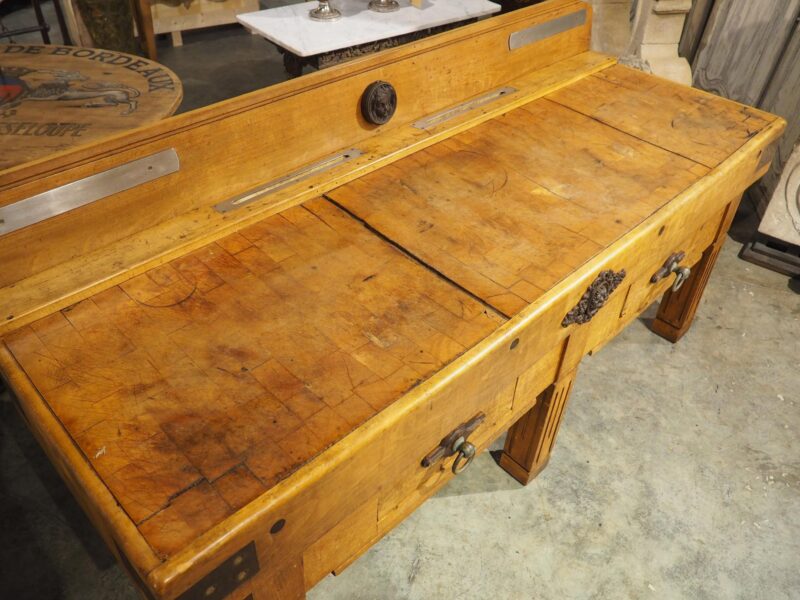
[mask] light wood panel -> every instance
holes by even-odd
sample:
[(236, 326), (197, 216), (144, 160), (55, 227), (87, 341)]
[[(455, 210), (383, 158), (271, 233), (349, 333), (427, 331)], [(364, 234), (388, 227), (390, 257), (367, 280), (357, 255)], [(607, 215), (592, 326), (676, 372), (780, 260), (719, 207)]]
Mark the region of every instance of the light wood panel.
[(155, 34), (175, 32), (227, 24), (237, 23), (236, 14), (260, 10), (258, 0), (198, 0), (178, 3), (162, 0), (154, 0), (150, 3), (153, 25)]
[(477, 301), (455, 289), (374, 236), (328, 202), (317, 200), (295, 207), (12, 333), (4, 340), (89, 461), (155, 551), (167, 557), (321, 452), (494, 330), (503, 320)]
[(767, 113), (656, 77), (650, 76), (631, 68), (617, 65), (593, 76), (586, 78), (568, 90), (549, 94), (548, 98), (660, 147), (688, 158), (710, 168), (717, 166), (774, 118)]
[[(0, 249), (9, 263), (16, 261), (31, 274), (24, 279), (0, 288), (0, 333), (29, 322), (35, 318), (64, 307), (127, 278), (226, 235), (279, 210), (299, 203), (457, 133), (598, 70), (613, 64), (613, 60), (591, 53), (583, 53), (524, 76), (512, 83), (521, 91), (505, 96), (494, 104), (469, 111), (457, 118), (424, 131), (408, 125), (375, 136), (361, 145), (364, 155), (360, 158), (291, 186), (236, 212), (223, 215), (206, 206), (179, 214), (141, 232), (63, 262), (64, 255), (54, 249), (63, 227), (69, 226), (92, 231), (87, 240), (108, 221), (78, 220), (77, 224), (66, 224), (58, 217), (42, 224), (34, 246), (22, 246), (0, 237)], [(171, 197), (171, 177), (151, 183), (168, 201)], [(46, 269), (39, 261), (44, 254), (46, 261), (59, 263)], [(116, 202), (119, 196), (113, 196), (107, 202)], [(101, 161), (103, 169), (111, 164)]]
[(539, 99), (330, 192), (327, 196), (434, 268), (508, 316), (514, 315), (575, 269), (707, 173), (707, 168), (602, 124), (547, 99)]
[[(172, 248), (196, 238), (212, 211), (212, 206), (339, 150), (355, 146), (467, 98), (499, 86), (515, 78), (587, 51), (591, 19), (584, 25), (510, 52), (507, 37), (516, 30), (589, 7), (575, 0), (554, 0), (527, 10), (484, 21), (404, 46), (179, 116), (162, 123), (38, 163), (32, 163), (0, 172), (1, 205), (5, 205), (125, 162), (174, 147), (182, 164), (179, 172), (0, 238), (0, 254), (4, 263), (0, 284), (6, 286), (66, 261), (85, 257), (94, 251), (108, 246), (183, 214), (189, 233), (182, 238), (172, 237)], [(388, 125), (378, 128), (367, 123), (359, 112), (359, 99), (368, 85), (378, 79), (392, 82), (400, 99), (396, 115)], [(480, 55), (480, 64), (470, 57)]]

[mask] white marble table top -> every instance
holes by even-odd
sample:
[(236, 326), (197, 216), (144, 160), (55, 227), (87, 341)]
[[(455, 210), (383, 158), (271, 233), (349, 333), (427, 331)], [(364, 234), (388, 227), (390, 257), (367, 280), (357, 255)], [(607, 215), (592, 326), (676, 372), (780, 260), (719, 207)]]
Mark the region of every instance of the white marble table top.
[(252, 31), (299, 56), (311, 56), (473, 18), (485, 16), (498, 12), (501, 8), (498, 4), (485, 0), (424, 0), (422, 9), (412, 6), (409, 0), (399, 0), (400, 10), (382, 14), (367, 9), (368, 0), (332, 0), (331, 5), (341, 11), (343, 16), (335, 21), (314, 21), (309, 16), (309, 11), (319, 5), (316, 1), (296, 4), (236, 15), (239, 22)]

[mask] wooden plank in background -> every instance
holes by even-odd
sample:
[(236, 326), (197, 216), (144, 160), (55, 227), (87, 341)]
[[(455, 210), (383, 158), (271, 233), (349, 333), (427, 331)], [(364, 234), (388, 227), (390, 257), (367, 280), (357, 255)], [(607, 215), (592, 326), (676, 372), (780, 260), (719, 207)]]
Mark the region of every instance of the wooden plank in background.
[(151, 10), (155, 34), (185, 31), (205, 27), (235, 23), (237, 14), (259, 10), (259, 0), (194, 0), (190, 2), (171, 2), (164, 0), (151, 0)]

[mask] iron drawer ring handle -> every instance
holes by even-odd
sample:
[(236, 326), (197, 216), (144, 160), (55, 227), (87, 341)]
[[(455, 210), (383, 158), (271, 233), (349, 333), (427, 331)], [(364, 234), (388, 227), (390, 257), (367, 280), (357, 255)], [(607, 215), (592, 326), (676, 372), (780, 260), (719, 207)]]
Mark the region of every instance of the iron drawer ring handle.
[(476, 454), (476, 447), (464, 438), (460, 436), (453, 445), (453, 449), (458, 453), (452, 465), (452, 470), (454, 474), (458, 474), (464, 471), (472, 462)]
[(691, 275), (691, 269), (687, 267), (682, 267), (678, 265), (674, 266), (673, 271), (676, 277), (671, 287), (672, 292), (677, 292), (681, 288), (685, 282)]
[(686, 258), (686, 254), (683, 250), (670, 255), (661, 268), (651, 277), (650, 282), (654, 284), (674, 273), (676, 277), (671, 287), (672, 292), (677, 292), (682, 286), (691, 274), (690, 268), (679, 265)]

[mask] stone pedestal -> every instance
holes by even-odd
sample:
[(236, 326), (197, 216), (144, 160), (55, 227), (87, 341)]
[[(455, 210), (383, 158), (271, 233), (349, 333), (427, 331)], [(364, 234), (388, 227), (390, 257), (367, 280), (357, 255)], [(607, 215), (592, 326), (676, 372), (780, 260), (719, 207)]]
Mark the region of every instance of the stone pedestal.
[(760, 233), (782, 240), (793, 245), (800, 246), (800, 143), (795, 148), (784, 168), (778, 184), (768, 205), (758, 229)]
[(634, 64), (640, 61), (647, 64), (652, 73), (686, 85), (692, 85), (692, 73), (688, 61), (678, 55), (678, 47), (682, 33), (685, 19), (692, 6), (692, 0), (638, 0), (633, 7), (633, 30), (629, 46), (624, 57), (626, 62)]

